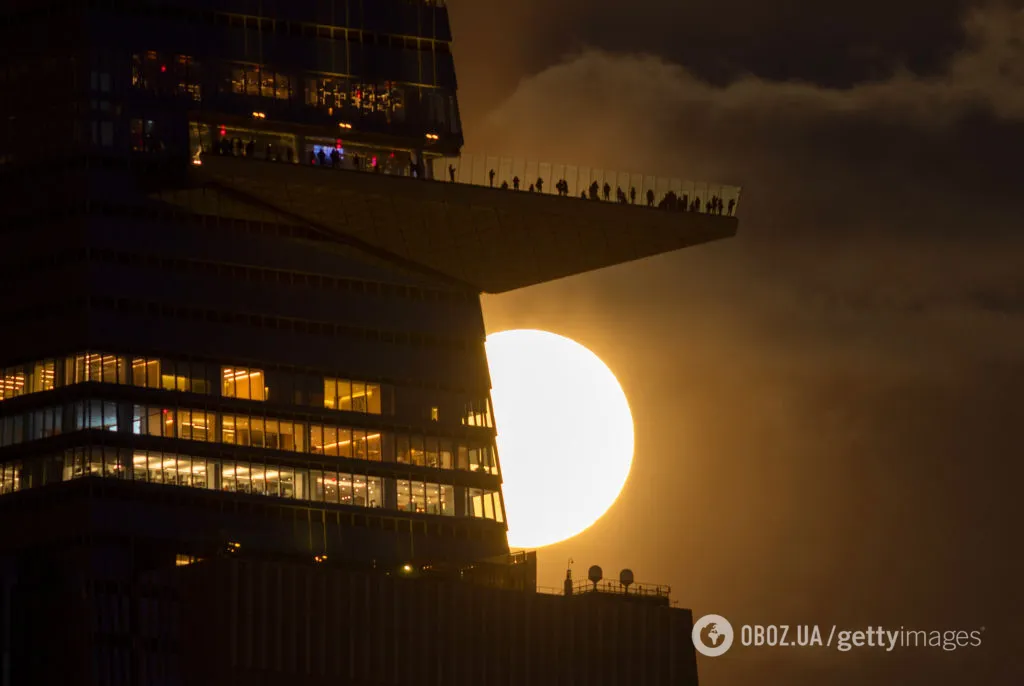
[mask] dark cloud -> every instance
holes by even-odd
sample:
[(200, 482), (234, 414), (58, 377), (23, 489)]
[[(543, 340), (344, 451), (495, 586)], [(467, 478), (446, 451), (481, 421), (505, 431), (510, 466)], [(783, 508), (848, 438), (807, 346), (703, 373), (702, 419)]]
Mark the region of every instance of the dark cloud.
[[(771, 33), (752, 54), (791, 38), (796, 44), (774, 54), (776, 62), (825, 53), (794, 38), (803, 10), (820, 20), (828, 10), (860, 19), (834, 34), (844, 49), (858, 43), (881, 64), (906, 66), (838, 87), (812, 75), (801, 81), (779, 80), (783, 71), (742, 64), (745, 75), (719, 81), (654, 40), (680, 11), (701, 27), (711, 3), (684, 3), (689, 12), (640, 0), (634, 7), (651, 9), (647, 35), (619, 16), (622, 36), (533, 69), (530, 60), (476, 52), (475, 61), (500, 63), (499, 74), (518, 74), (518, 84), (467, 123), (469, 149), (743, 184), (740, 235), (729, 241), (484, 300), (489, 329), (535, 326), (571, 336), (600, 354), (623, 382), (638, 424), (635, 470), (619, 503), (591, 531), (541, 554), (543, 580), (555, 586), (566, 558), (634, 567), (644, 579), (673, 583), (676, 598), (700, 612), (718, 611), (752, 622), (882, 623), (933, 628), (987, 627), (986, 646), (970, 654), (746, 653), (701, 666), (703, 684), (794, 684), (1018, 684), (1024, 675), (1008, 651), (1022, 640), (1024, 555), (1017, 550), (1024, 517), (1019, 495), (1024, 472), (1024, 235), (1021, 230), (1020, 160), (1024, 158), (1024, 11), (1013, 7), (974, 8), (957, 20), (961, 4), (943, 4), (890, 7), (874, 2), (789, 5), (791, 13), (775, 20), (768, 10), (718, 3), (731, 20), (708, 27), (708, 35)], [(925, 38), (914, 44), (922, 67), (894, 57), (914, 22), (914, 7)], [(549, 22), (528, 3), (518, 9), (545, 36), (570, 23), (555, 9)], [(589, 11), (570, 1), (583, 33), (608, 6), (598, 2)]]

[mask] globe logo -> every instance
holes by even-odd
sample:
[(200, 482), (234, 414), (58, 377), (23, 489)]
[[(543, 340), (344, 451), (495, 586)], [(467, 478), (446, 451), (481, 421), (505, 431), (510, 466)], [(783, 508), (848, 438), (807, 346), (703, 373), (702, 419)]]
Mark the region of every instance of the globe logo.
[(700, 618), (694, 625), (692, 632), (692, 639), (695, 649), (703, 655), (710, 657), (717, 657), (728, 651), (734, 641), (734, 632), (731, 623), (722, 616), (711, 614)]

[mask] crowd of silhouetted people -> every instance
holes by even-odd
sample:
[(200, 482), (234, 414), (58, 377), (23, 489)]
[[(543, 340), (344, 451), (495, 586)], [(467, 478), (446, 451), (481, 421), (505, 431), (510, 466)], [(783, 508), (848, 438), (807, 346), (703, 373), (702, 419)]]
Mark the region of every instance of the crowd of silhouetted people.
[[(322, 168), (345, 169), (390, 174), (400, 174), (422, 179), (428, 178), (422, 154), (406, 162), (398, 163), (391, 154), (387, 159), (376, 155), (360, 156), (356, 151), (346, 155), (341, 150), (319, 146), (316, 151), (310, 153), (308, 163)], [(648, 207), (666, 210), (732, 216), (736, 208), (736, 198), (725, 201), (716, 194), (703, 200), (696, 194), (692, 197), (669, 190), (657, 203), (654, 189), (647, 189), (642, 199)], [(222, 137), (217, 146), (218, 155), (252, 158), (257, 157), (257, 144), (253, 138), (247, 144), (239, 138)], [(608, 181), (602, 185), (596, 180), (580, 193), (580, 198), (586, 200), (612, 202), (612, 187)], [(262, 158), (269, 161), (294, 162), (294, 151), (290, 146), (267, 143)], [(620, 186), (615, 188), (615, 203), (637, 205), (637, 189), (633, 185), (626, 191)], [(561, 178), (553, 185), (558, 196), (570, 197), (570, 187), (567, 179)], [(502, 180), (498, 188), (516, 191), (523, 190), (519, 176), (514, 176), (511, 182)], [(539, 177), (525, 189), (529, 192), (544, 193), (545, 180)], [(457, 167), (449, 163), (447, 171), (450, 182), (456, 182)], [(488, 185), (495, 188), (496, 171), (491, 168), (488, 172)]]
[[(680, 195), (673, 191), (668, 191), (655, 206), (656, 195), (653, 189), (648, 189), (645, 194), (646, 206), (667, 210), (732, 216), (736, 208), (736, 199), (729, 199), (727, 203), (720, 196), (712, 195), (703, 202), (697, 194), (691, 199), (688, 194)], [(580, 199), (611, 202), (612, 187), (607, 181), (602, 186), (595, 179), (588, 188), (580, 192)], [(637, 190), (632, 185), (627, 192), (620, 187), (615, 188), (615, 203), (636, 205), (637, 200)], [(563, 178), (554, 183), (558, 196), (569, 197), (570, 192), (568, 181)], [(538, 178), (535, 183), (530, 184), (527, 192), (543, 192), (544, 182), (543, 178)], [(513, 176), (511, 189), (515, 191), (521, 190), (521, 182), (519, 176)], [(488, 173), (488, 182), (490, 187), (494, 188), (496, 173), (492, 168)], [(450, 182), (455, 182), (456, 169), (452, 164), (448, 168)], [(506, 190), (510, 188), (508, 181), (502, 181), (499, 188)]]

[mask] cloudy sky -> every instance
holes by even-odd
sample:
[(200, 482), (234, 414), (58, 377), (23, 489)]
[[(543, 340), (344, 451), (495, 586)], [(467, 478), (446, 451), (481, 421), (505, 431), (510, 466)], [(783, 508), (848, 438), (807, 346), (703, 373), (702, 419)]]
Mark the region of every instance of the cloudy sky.
[(518, 0), (514, 3), (450, 0), (467, 149), (743, 185), (739, 235), (734, 239), (484, 300), (489, 330), (534, 326), (570, 336), (598, 353), (622, 381), (636, 420), (636, 462), (622, 498), (598, 524), (576, 539), (540, 552), (542, 585), (558, 585), (567, 558), (612, 569), (630, 565), (639, 579), (672, 584), (675, 598), (699, 615), (718, 612), (738, 622), (985, 630), (982, 648), (956, 651), (850, 652), (735, 649), (721, 659), (700, 661), (702, 686), (914, 684), (1024, 684), (1024, 659), (1010, 657), (1024, 642), (1024, 224), (1024, 9), (962, 0), (892, 1), (664, 0)]

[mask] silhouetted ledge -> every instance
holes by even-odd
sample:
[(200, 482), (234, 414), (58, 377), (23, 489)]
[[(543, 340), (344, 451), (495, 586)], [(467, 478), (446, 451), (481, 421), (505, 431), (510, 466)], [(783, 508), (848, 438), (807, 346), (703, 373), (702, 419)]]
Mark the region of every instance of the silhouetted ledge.
[(739, 225), (735, 217), (673, 211), (638, 206), (402, 177), (206, 155), (203, 164), (192, 169), (197, 185), (231, 191), (268, 210), (272, 209), (299, 220), (443, 274), (488, 293), (500, 293), (733, 236)]

